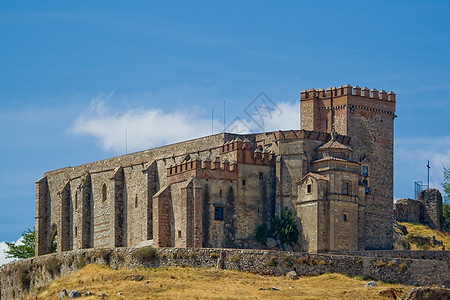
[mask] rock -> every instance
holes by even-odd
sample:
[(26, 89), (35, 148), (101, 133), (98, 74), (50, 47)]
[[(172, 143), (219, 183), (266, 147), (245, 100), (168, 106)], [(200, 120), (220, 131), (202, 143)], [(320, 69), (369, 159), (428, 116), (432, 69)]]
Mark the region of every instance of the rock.
[(143, 276), (139, 275), (128, 275), (130, 276), (126, 276), (125, 279), (128, 279), (132, 281), (141, 281), (145, 278)]
[(365, 287), (373, 287), (378, 286), (376, 282), (374, 281), (370, 281), (366, 283)]
[(291, 271), (287, 273), (286, 276), (291, 279), (294, 280), (298, 278), (298, 276), (296, 272), (297, 271)]
[(273, 249), (277, 248), (277, 243), (275, 239), (271, 238), (267, 238), (266, 245), (269, 249)]
[(154, 242), (152, 238), (151, 240), (146, 240), (139, 243), (136, 247), (137, 248), (152, 246), (153, 246)]
[(405, 236), (400, 234), (396, 231), (394, 231), (393, 238), (393, 249), (396, 250), (408, 250), (410, 249), (410, 245), (408, 241)]
[(293, 250), (290, 244), (286, 243), (283, 244), (283, 248), (286, 252), (287, 251), (293, 252)]
[(70, 291), (68, 295), (68, 298), (79, 298), (81, 297), (81, 293), (77, 291)]
[(84, 294), (85, 296), (89, 296), (93, 294), (89, 291), (85, 291)]
[(394, 228), (396, 229), (404, 235), (407, 235), (408, 233), (406, 226), (403, 225), (398, 223), (396, 220), (394, 223)]
[(67, 296), (67, 292), (64, 288), (60, 293), (59, 295), (59, 299), (63, 300), (64, 299), (65, 299), (66, 294)]
[(104, 300), (106, 296), (106, 294), (102, 293), (104, 294), (100, 294), (99, 297), (101, 300)]
[(419, 287), (417, 288), (413, 288), (409, 291), (407, 295), (406, 300), (432, 299), (435, 300), (446, 300), (450, 299), (450, 289), (439, 287)]
[(380, 296), (392, 299), (398, 299), (401, 292), (401, 288), (400, 290), (396, 290), (395, 288), (389, 288), (384, 290), (383, 290), (378, 293)]

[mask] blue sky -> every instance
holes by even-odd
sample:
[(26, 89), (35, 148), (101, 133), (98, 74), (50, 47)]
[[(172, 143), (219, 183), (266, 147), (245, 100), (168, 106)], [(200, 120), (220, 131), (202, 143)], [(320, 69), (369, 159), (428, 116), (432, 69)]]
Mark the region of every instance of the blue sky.
[(431, 187), (440, 187), (443, 163), (450, 167), (450, 121), (448, 108), (450, 101), (450, 2), (441, 1), (245, 1), (152, 2), (148, 1), (1, 1), (0, 6), (0, 136), (0, 155), (2, 162), (0, 173), (0, 241), (15, 241), (25, 229), (34, 226), (35, 181), (47, 171), (67, 166), (72, 166), (211, 133), (211, 112), (214, 111), (214, 133), (223, 130), (224, 101), (226, 109), (225, 124), (229, 124), (238, 116), (253, 130), (257, 130), (243, 111), (262, 90), (276, 103), (282, 113), (268, 119), (263, 129), (270, 130), (298, 128), (298, 100), (300, 90), (349, 84), (397, 92), (397, 116), (395, 127), (395, 198), (413, 197), (413, 181), (426, 179), (426, 162), (431, 160)]

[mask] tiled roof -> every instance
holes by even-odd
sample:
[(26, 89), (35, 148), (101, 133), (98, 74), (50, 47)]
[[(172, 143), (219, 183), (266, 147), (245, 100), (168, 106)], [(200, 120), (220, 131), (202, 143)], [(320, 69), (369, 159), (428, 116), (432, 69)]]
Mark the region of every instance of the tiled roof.
[(338, 161), (350, 163), (357, 164), (357, 162), (355, 162), (348, 160), (340, 158), (333, 157), (327, 156), (326, 157), (316, 160), (312, 161), (312, 163), (314, 163), (326, 161), (332, 160), (333, 161)]
[(344, 149), (350, 151), (352, 151), (350, 147), (346, 146), (334, 139), (331, 139), (331, 140), (317, 148), (316, 150), (333, 149)]
[(328, 180), (328, 178), (324, 176), (317, 173), (314, 173), (310, 172), (308, 173), (304, 176), (302, 178), (300, 181), (303, 181), (306, 177), (310, 176), (316, 179), (317, 180)]

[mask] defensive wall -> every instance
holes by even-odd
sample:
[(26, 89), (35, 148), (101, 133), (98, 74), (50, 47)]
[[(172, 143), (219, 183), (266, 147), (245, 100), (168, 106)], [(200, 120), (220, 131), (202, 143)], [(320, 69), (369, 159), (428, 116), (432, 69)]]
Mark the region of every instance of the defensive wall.
[[(326, 253), (322, 254), (309, 254), (302, 252), (293, 252), (258, 250), (224, 249), (162, 248), (125, 248), (107, 249), (97, 249), (79, 250), (45, 255), (33, 258), (10, 263), (1, 267), (1, 288), (0, 299), (20, 299), (31, 290), (42, 287), (56, 278), (72, 274), (89, 263), (99, 263), (109, 266), (114, 269), (125, 268), (147, 268), (177, 266), (183, 266), (201, 268), (210, 268), (217, 267), (227, 269), (250, 272), (265, 275), (283, 276), (290, 271), (295, 270), (299, 276), (314, 276), (326, 273), (340, 273), (352, 276), (368, 276), (376, 280), (414, 285), (441, 285), (450, 286), (450, 251), (429, 251), (425, 254), (419, 252), (424, 251), (368, 251), (339, 254)], [(416, 254), (424, 254), (426, 258), (415, 259)]]
[(417, 199), (399, 199), (394, 205), (394, 216), (397, 221), (402, 222), (420, 223), (434, 229), (442, 230), (444, 225), (443, 218), (443, 211), (442, 196), (439, 190), (435, 189), (427, 189), (417, 194)]

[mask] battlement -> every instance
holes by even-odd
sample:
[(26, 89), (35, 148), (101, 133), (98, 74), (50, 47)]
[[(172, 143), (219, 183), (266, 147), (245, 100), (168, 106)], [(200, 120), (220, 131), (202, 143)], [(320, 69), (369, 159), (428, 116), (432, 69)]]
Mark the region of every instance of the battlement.
[(220, 154), (224, 154), (234, 152), (236, 159), (237, 163), (249, 164), (260, 165), (272, 165), (274, 161), (274, 154), (271, 152), (257, 148), (253, 152), (251, 149), (251, 142), (247, 139), (242, 140), (239, 138), (234, 139), (234, 140), (227, 142), (222, 146), (220, 150)]
[(237, 163), (235, 162), (231, 163), (227, 160), (220, 161), (218, 157), (213, 161), (207, 159), (203, 161), (198, 158), (193, 160), (185, 162), (181, 164), (175, 165), (167, 168), (167, 185), (174, 183), (184, 181), (192, 177), (203, 179), (217, 179), (230, 180), (232, 181), (237, 180), (238, 175), (237, 172)]
[(347, 83), (345, 86), (334, 87), (330, 87), (325, 90), (323, 89), (317, 89), (317, 90), (313, 88), (308, 91), (304, 90), (300, 93), (301, 97), (301, 101), (315, 99), (320, 99), (331, 98), (331, 94), (333, 97), (337, 97), (349, 95), (354, 96), (385, 101), (394, 102), (396, 101), (396, 95), (392, 90), (388, 93), (384, 90), (379, 91), (374, 88), (370, 90), (366, 87), (362, 88), (362, 89), (358, 86), (353, 87)]

